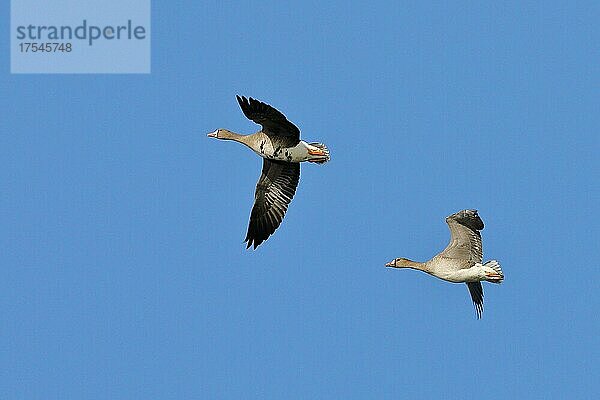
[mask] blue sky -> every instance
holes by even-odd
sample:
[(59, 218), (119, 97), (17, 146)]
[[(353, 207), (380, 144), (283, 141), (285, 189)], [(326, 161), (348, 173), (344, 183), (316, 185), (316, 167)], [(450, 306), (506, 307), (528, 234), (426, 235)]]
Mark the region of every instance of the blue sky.
[[(599, 8), (595, 3), (519, 2), (485, 5), (474, 2), (423, 3), (372, 2), (363, 6), (342, 2), (232, 4), (185, 2), (152, 2), (152, 73), (148, 75), (10, 75), (8, 39), (1, 42), (0, 149), (0, 260), (1, 264), (0, 397), (5, 399), (266, 398), (479, 398), (586, 399), (598, 396), (598, 252), (600, 55)], [(328, 144), (333, 160), (325, 165), (303, 165), (299, 188), (281, 228), (256, 251), (246, 251), (243, 242), (261, 161), (241, 145), (207, 139), (205, 133), (220, 127), (249, 134), (258, 128), (239, 111), (234, 95), (254, 96), (275, 106), (300, 127), (304, 139)], [(384, 263), (399, 255), (423, 261), (442, 249), (449, 239), (444, 217), (463, 208), (477, 208), (484, 221), (484, 259), (499, 259), (507, 278), (502, 286), (484, 284), (486, 307), (482, 320), (477, 321), (466, 287), (443, 282), (418, 272), (385, 269)], [(8, 18), (6, 1), (0, 10)]]

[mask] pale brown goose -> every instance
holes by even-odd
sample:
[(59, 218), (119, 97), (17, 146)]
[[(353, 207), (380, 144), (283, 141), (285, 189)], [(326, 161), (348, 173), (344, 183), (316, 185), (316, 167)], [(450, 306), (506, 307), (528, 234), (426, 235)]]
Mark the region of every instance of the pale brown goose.
[(400, 268), (409, 268), (423, 271), (446, 281), (457, 283), (466, 283), (476, 309), (477, 317), (481, 318), (483, 310), (483, 289), (480, 281), (486, 281), (499, 284), (503, 281), (504, 277), (502, 270), (498, 262), (494, 260), (482, 264), (482, 242), (480, 232), (484, 227), (483, 222), (479, 216), (477, 210), (464, 210), (447, 217), (446, 221), (450, 229), (451, 235), (450, 243), (443, 251), (428, 261), (423, 263), (409, 260), (405, 258), (397, 258), (386, 264), (387, 267)]
[(295, 193), (300, 177), (300, 162), (308, 161), (321, 164), (330, 160), (329, 151), (326, 146), (320, 143), (308, 143), (300, 140), (300, 130), (280, 112), (266, 103), (250, 98), (235, 96), (245, 116), (263, 127), (260, 131), (249, 135), (242, 135), (223, 129), (218, 129), (208, 134), (209, 137), (225, 140), (231, 140), (239, 142), (247, 146), (264, 159), (262, 173), (256, 186), (254, 205), (252, 209), (246, 238), (247, 248), (253, 246), (254, 249), (269, 237), (279, 226)]

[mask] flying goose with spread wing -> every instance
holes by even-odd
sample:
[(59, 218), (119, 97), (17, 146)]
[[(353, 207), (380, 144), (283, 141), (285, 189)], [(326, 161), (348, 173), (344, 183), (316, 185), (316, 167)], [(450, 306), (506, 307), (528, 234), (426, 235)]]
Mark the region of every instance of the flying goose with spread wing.
[(236, 96), (238, 102), (245, 116), (262, 127), (261, 131), (248, 135), (242, 135), (223, 129), (218, 129), (206, 135), (212, 138), (237, 141), (247, 146), (264, 159), (262, 173), (256, 186), (255, 199), (245, 240), (247, 244), (246, 248), (253, 246), (254, 249), (269, 237), (279, 226), (295, 193), (300, 178), (300, 163), (305, 161), (322, 164), (330, 160), (329, 149), (322, 143), (310, 143), (300, 140), (300, 130), (280, 112), (271, 106), (256, 99)]
[(444, 250), (430, 260), (423, 263), (409, 260), (405, 258), (397, 258), (386, 264), (386, 267), (416, 269), (427, 273), (443, 280), (455, 283), (466, 283), (476, 310), (477, 318), (481, 318), (483, 310), (483, 289), (480, 281), (486, 281), (498, 284), (502, 283), (504, 276), (499, 263), (495, 260), (489, 261), (483, 264), (482, 241), (480, 232), (484, 227), (483, 222), (479, 216), (477, 210), (464, 210), (451, 215), (446, 218), (451, 234), (450, 242)]

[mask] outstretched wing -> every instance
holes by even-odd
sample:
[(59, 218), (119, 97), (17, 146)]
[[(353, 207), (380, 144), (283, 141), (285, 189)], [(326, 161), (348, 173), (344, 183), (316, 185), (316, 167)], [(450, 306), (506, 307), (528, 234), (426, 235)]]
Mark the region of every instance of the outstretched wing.
[(467, 284), (472, 300), (474, 304), (478, 319), (480, 319), (482, 315), (483, 311), (483, 307), (484, 299), (483, 290), (481, 282), (468, 282)]
[(482, 262), (482, 243), (481, 236), (479, 231), (483, 229), (484, 225), (476, 210), (464, 210), (447, 217), (446, 221), (449, 227), (451, 234), (450, 244), (440, 253), (440, 256), (480, 263)]
[(300, 173), (300, 164), (267, 159), (263, 159), (263, 167), (261, 176), (256, 186), (254, 205), (251, 212), (250, 220), (246, 237), (247, 248), (253, 245), (254, 249), (269, 237), (278, 228), (282, 221), (289, 205), (295, 193), (299, 181)]
[(238, 102), (245, 116), (249, 119), (262, 126), (262, 131), (268, 135), (283, 136), (291, 138), (297, 141), (300, 141), (300, 130), (292, 123), (280, 112), (273, 107), (267, 104), (252, 98), (248, 98), (241, 96), (236, 96)]

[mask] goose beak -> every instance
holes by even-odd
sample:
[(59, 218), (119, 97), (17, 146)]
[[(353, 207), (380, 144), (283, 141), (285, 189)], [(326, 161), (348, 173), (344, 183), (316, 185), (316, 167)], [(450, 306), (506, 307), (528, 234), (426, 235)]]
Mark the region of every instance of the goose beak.
[(216, 138), (217, 138), (217, 134), (218, 130), (213, 131), (215, 132), (211, 132), (207, 134), (207, 137)]
[(392, 261), (385, 264), (386, 267), (395, 267), (395, 260)]

